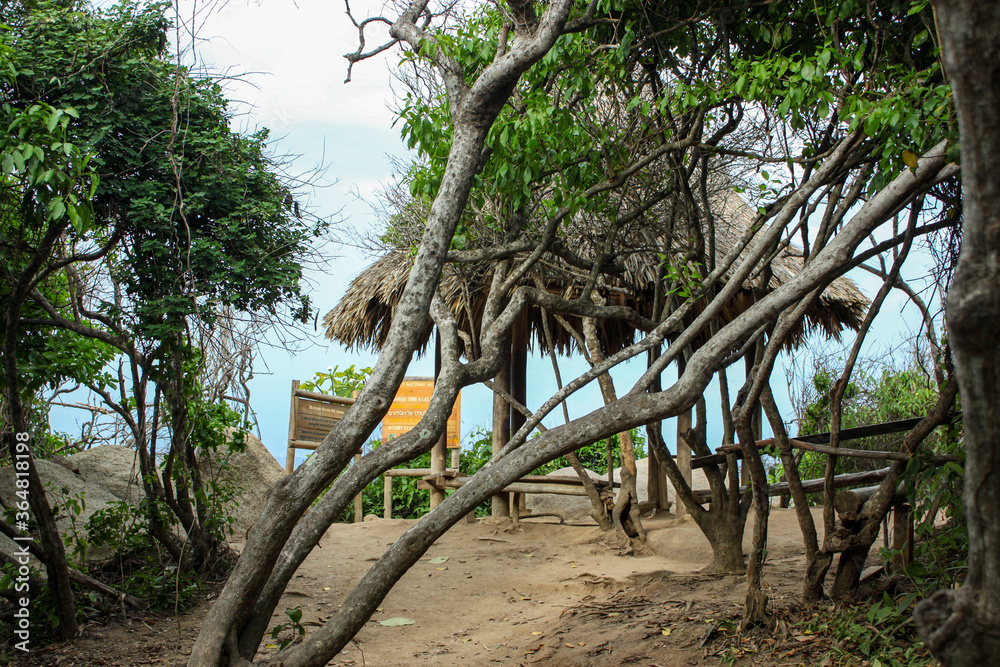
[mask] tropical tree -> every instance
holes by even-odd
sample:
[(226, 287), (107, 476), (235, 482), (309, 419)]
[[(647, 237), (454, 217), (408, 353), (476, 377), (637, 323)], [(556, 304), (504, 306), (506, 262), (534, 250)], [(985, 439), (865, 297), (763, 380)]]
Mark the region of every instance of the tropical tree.
[[(143, 506), (152, 534), (181, 567), (211, 567), (222, 563), (224, 522), (199, 471), (198, 459), (227, 444), (225, 428), (245, 426), (237, 411), (222, 404), (248, 400), (239, 396), (258, 335), (266, 324), (307, 319), (311, 306), (299, 283), (314, 237), (324, 232), (325, 223), (302, 215), (292, 189), (267, 151), (267, 131), (244, 135), (230, 130), (231, 113), (218, 82), (178, 66), (167, 49), (168, 3), (144, 4), (126, 2), (99, 10), (82, 3), (40, 2), (5, 7), (3, 108), (10, 133), (3, 146), (4, 207), (5, 403), (5, 433), (25, 432), (18, 381), (27, 378), (28, 389), (72, 379), (100, 396), (129, 430), (138, 452), (146, 498)], [(61, 609), (61, 632), (73, 633), (73, 596), (56, 571), (66, 567), (60, 560), (48, 576)], [(48, 547), (43, 494), (35, 474), (32, 511), (41, 525), (42, 546), (53, 553), (62, 549), (57, 532)], [(184, 530), (180, 539), (172, 528), (178, 522)]]
[[(748, 590), (749, 619), (759, 620), (767, 603), (760, 590), (769, 489), (751, 425), (758, 400), (768, 405), (768, 380), (775, 358), (828, 285), (856, 264), (956, 221), (922, 214), (925, 195), (959, 172), (947, 153), (950, 107), (931, 35), (929, 10), (920, 3), (890, 2), (873, 15), (858, 3), (721, 4), (706, 12), (695, 3), (674, 3), (660, 13), (630, 2), (517, 2), (468, 18), (434, 14), (422, 0), (409, 5), (392, 21), (381, 16), (358, 23), (362, 30), (373, 22), (389, 23), (392, 41), (372, 53), (397, 45), (443, 83), (443, 96), (413, 97), (402, 107), (407, 135), (427, 163), (413, 173), (411, 192), (426, 209), (407, 282), (372, 376), (357, 401), (306, 465), (276, 486), (226, 586), (208, 615), (190, 658), (191, 665), (243, 664), (252, 659), (286, 583), (332, 521), (368, 482), (389, 467), (429, 450), (438, 439), (459, 387), (496, 376), (514, 323), (525, 307), (602, 322), (622, 320), (644, 335), (565, 386), (540, 407), (485, 468), (399, 539), (366, 574), (324, 626), (277, 658), (285, 665), (323, 665), (351, 639), (392, 586), (441, 533), (491, 495), (539, 465), (591, 442), (692, 410), (714, 374), (754, 352), (754, 367), (732, 407), (733, 425), (749, 468), (757, 511)], [(429, 410), (419, 427), (345, 468), (384, 414), (429, 317), (441, 335), (442, 365)], [(591, 298), (621, 271), (631, 224), (637, 234), (672, 210), (676, 233), (645, 241), (664, 255), (659, 305), (652, 317), (628, 307)], [(771, 165), (752, 204), (751, 221), (722, 257), (713, 246), (719, 226), (707, 194), (714, 160), (742, 158), (750, 168)], [(527, 436), (564, 398), (626, 359), (652, 351), (649, 369), (634, 387), (599, 410), (528, 440)], [(492, 261), (479, 331), (462, 331), (438, 284), (444, 263), (469, 264)], [(727, 508), (712, 519), (723, 545), (742, 533), (748, 503), (716, 468), (712, 505)], [(583, 277), (581, 289), (561, 296), (523, 282), (542, 259), (573, 265)], [(802, 269), (774, 286), (768, 268), (778, 252), (801, 238)], [(587, 251), (564, 242), (567, 228), (584, 219), (599, 226)], [(760, 287), (738, 315), (723, 314), (748, 281)], [(946, 415), (937, 410), (910, 436), (910, 452)], [(663, 448), (661, 460), (683, 499), (690, 491)], [(686, 361), (677, 381), (661, 389), (663, 369), (682, 358)], [(884, 224), (888, 239), (864, 251), (861, 245)], [(825, 551), (816, 568), (820, 584), (834, 552)], [(877, 298), (861, 329), (866, 332), (883, 299)], [(887, 510), (882, 493), (871, 507), (872, 517)], [(902, 210), (908, 212), (906, 231), (893, 224)], [(322, 499), (303, 517), (313, 500), (329, 486)], [(354, 63), (370, 55), (360, 51), (348, 57)], [(765, 131), (735, 133), (743, 125)]]

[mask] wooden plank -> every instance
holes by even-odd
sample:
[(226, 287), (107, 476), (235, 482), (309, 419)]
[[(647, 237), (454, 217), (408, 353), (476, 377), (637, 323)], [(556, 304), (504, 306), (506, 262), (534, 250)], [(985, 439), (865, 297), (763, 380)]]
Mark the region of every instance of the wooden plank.
[[(428, 468), (406, 469), (401, 468), (399, 469), (392, 469), (385, 471), (384, 475), (392, 477), (424, 477), (431, 474), (431, 470)], [(446, 472), (458, 473), (458, 471), (450, 468)]]
[(356, 398), (351, 398), (338, 396), (298, 389), (299, 384), (298, 381), (294, 381), (293, 396), (295, 396), (322, 402), (347, 405), (354, 405)]
[(292, 448), (296, 449), (317, 450), (321, 443), (317, 442), (297, 440), (292, 440), (290, 444)]
[[(840, 488), (878, 482), (885, 478), (892, 468), (885, 468), (877, 470), (839, 475), (834, 478), (834, 488)], [(814, 493), (824, 490), (824, 478), (802, 481), (803, 490), (807, 493)], [(770, 485), (769, 490), (770, 497), (790, 492), (788, 482), (781, 482)], [(696, 501), (700, 503), (711, 501), (711, 492), (707, 490), (697, 490), (692, 493)], [(743, 486), (739, 489), (741, 494), (749, 490), (748, 486)]]
[[(908, 431), (915, 427), (924, 418), (914, 418), (841, 430), (840, 437), (842, 442), (868, 437)], [(713, 455), (695, 458), (692, 462), (692, 468), (700, 468), (725, 461), (727, 453), (735, 454), (738, 459), (742, 458), (742, 451), (738, 443), (717, 448), (717, 453)], [(803, 436), (798, 436), (793, 439), (802, 443), (813, 444), (824, 444), (830, 442), (830, 432)], [(755, 444), (758, 449), (772, 446), (775, 442), (773, 438), (758, 440)], [(960, 418), (962, 413), (957, 413), (953, 418)], [(845, 450), (849, 451), (865, 451), (863, 450)]]
[[(555, 484), (549, 485), (512, 483), (499, 492), (504, 493), (515, 493), (569, 495), (578, 496), (586, 496), (586, 492), (582, 485)], [(443, 489), (457, 489), (466, 484), (471, 477), (457, 477), (457, 478), (434, 480), (418, 480), (418, 489), (430, 489), (435, 487)]]

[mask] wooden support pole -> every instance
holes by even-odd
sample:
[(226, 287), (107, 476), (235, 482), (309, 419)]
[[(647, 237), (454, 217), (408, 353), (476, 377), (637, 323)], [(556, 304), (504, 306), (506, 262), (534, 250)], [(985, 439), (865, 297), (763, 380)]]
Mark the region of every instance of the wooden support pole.
[[(510, 440), (510, 405), (498, 394), (494, 394), (493, 403), (492, 446), (492, 453), (494, 458)], [(504, 347), (501, 353), (500, 369), (494, 380), (496, 387), (506, 392), (510, 392), (510, 347)], [(492, 496), (492, 517), (497, 518), (508, 517), (510, 513), (507, 494), (498, 493)]]
[(388, 475), (384, 475), (384, 498), (383, 519), (392, 519), (392, 476)]
[[(692, 450), (686, 439), (687, 432), (691, 429), (692, 421), (691, 408), (677, 415), (676, 462), (683, 478), (690, 488), (692, 481)], [(676, 516), (680, 518), (688, 513), (683, 503), (678, 502), (675, 510)], [(678, 377), (682, 376), (685, 370), (685, 362), (682, 355), (678, 360)], [(679, 497), (680, 493), (674, 496)]]
[(659, 490), (661, 485), (660, 481), (661, 469), (657, 458), (654, 451), (650, 450), (647, 457), (647, 495), (649, 502), (654, 503), (654, 507), (661, 508), (660, 501), (660, 494)]
[[(363, 499), (363, 491), (354, 498), (354, 522), (358, 523), (362, 522), (364, 518)], [(360, 448), (354, 458), (355, 465), (360, 462), (362, 455), (362, 451)], [(356, 389), (352, 394), (351, 401), (356, 400), (359, 393)]]
[(294, 471), (295, 463), (295, 448), (293, 445), (293, 440), (295, 436), (296, 412), (296, 393), (300, 384), (298, 380), (293, 380), (292, 385), (289, 426), (288, 447), (286, 458), (286, 474), (290, 474)]
[[(529, 326), (527, 316), (527, 310), (521, 314), (513, 328), (510, 371), (510, 394), (518, 403), (527, 406), (526, 390), (527, 360), (527, 350), (529, 342)], [(521, 493), (515, 493), (510, 495), (510, 511), (513, 522), (517, 524), (525, 509), (525, 495)], [(525, 415), (518, 410), (510, 409), (510, 435), (515, 434), (527, 421)]]
[[(438, 441), (433, 447), (431, 451), (431, 468), (432, 474), (444, 472), (447, 464), (447, 427), (444, 428)], [(442, 361), (441, 357), (442, 353), (440, 336), (440, 332), (436, 333), (437, 338), (435, 350), (435, 368), (434, 375), (436, 379), (440, 373)], [(435, 509), (445, 498), (444, 490), (432, 489), (430, 496), (430, 509)]]
[[(692, 457), (692, 451), (684, 436), (691, 427), (692, 418), (690, 409), (678, 415), (677, 419), (676, 462), (683, 478), (690, 488), (692, 481), (692, 469), (691, 465)], [(687, 510), (683, 503), (678, 502), (675, 512), (678, 518), (687, 514)]]
[[(354, 497), (354, 522), (359, 523), (363, 521), (363, 492)], [(361, 461), (361, 455), (360, 451), (355, 455), (354, 460), (355, 464)]]

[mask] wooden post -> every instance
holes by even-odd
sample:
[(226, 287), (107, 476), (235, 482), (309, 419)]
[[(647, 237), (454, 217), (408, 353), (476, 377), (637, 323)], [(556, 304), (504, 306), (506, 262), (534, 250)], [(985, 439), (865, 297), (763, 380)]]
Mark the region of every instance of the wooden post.
[[(445, 472), (447, 457), (447, 425), (442, 432), (438, 441), (433, 447), (431, 451), (431, 474), (437, 474)], [(437, 332), (436, 337), (437, 337), (435, 357), (435, 368), (434, 375), (436, 380), (440, 373), (442, 362), (441, 356), (442, 354), (440, 336), (440, 332)], [(439, 489), (432, 489), (430, 492), (430, 509), (437, 507), (445, 498), (445, 494), (443, 490)]]
[[(755, 441), (762, 440), (762, 406), (759, 401), (753, 408), (753, 414), (751, 420), (751, 426)], [(755, 363), (755, 349), (747, 352), (744, 358), (745, 362), (745, 377), (749, 378), (753, 370)], [(744, 460), (741, 464), (741, 485), (750, 485), (749, 467)]]
[[(494, 393), (493, 404), (492, 445), (492, 453), (495, 457), (510, 440), (510, 408), (508, 403), (498, 395)], [(497, 388), (510, 392), (510, 350), (507, 348), (502, 351), (502, 357), (499, 371), (494, 381)], [(507, 494), (499, 493), (492, 496), (492, 518), (508, 517), (510, 513)]]
[(294, 471), (295, 463), (295, 450), (292, 444), (296, 421), (296, 406), (297, 402), (295, 393), (300, 384), (298, 380), (292, 380), (292, 386), (290, 412), (288, 443), (288, 447), (286, 459), (286, 474), (290, 474)]
[(392, 476), (388, 475), (384, 475), (384, 511), (383, 515), (384, 519), (392, 519)]
[[(359, 523), (363, 521), (363, 492), (357, 495), (354, 500), (354, 522)], [(354, 463), (357, 464), (361, 459), (361, 454), (359, 451), (354, 458)]]
[(460, 467), (460, 456), (461, 448), (459, 447), (451, 450), (451, 467), (457, 471)]
[[(691, 465), (692, 451), (686, 439), (687, 432), (691, 427), (692, 419), (691, 408), (677, 415), (676, 463), (684, 480), (690, 488), (692, 481), (692, 470)], [(685, 505), (677, 501), (675, 511), (676, 516), (680, 518), (688, 513)], [(684, 359), (682, 355), (677, 359), (678, 369), (678, 378), (684, 374), (686, 364)], [(679, 493), (674, 495), (679, 498)]]
[[(526, 310), (521, 315), (513, 327), (510, 363), (510, 393), (513, 399), (523, 405), (527, 405), (526, 394), (526, 379), (527, 349), (529, 341), (529, 330)], [(525, 497), (523, 493), (513, 493), (510, 497), (510, 511), (513, 521), (516, 525), (525, 508)], [(513, 436), (527, 421), (525, 415), (518, 410), (510, 408), (510, 435)]]
[[(677, 418), (677, 439), (676, 444), (677, 454), (676, 461), (682, 476), (690, 487), (692, 483), (692, 470), (691, 465), (692, 451), (686, 440), (685, 436), (687, 432), (691, 427), (692, 418), (690, 409), (679, 414)], [(683, 503), (678, 502), (675, 511), (677, 518), (688, 514), (686, 507)]]
[(649, 502), (653, 503), (655, 508), (660, 508), (659, 498), (660, 476), (661, 473), (659, 463), (654, 451), (650, 450), (647, 454), (647, 494)]
[[(363, 502), (363, 491), (357, 495), (354, 500), (354, 522), (357, 523), (362, 522), (364, 517)], [(362, 454), (360, 449), (355, 455), (354, 459), (355, 465), (361, 460)], [(352, 392), (351, 398), (357, 399), (359, 392), (356, 390)]]

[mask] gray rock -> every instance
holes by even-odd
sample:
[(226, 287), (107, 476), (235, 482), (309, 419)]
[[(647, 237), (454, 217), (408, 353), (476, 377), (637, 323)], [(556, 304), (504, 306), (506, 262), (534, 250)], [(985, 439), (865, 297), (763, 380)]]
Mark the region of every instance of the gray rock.
[[(648, 458), (636, 460), (636, 466), (637, 470), (636, 481), (637, 491), (640, 503), (648, 501)], [(710, 489), (709, 485), (703, 469), (696, 469), (692, 471), (692, 489), (696, 490), (701, 489)], [(676, 506), (675, 491), (672, 484), (667, 479), (668, 498), (672, 507)], [(613, 472), (615, 482), (620, 482), (621, 468), (617, 468)]]
[(244, 452), (232, 454), (228, 459), (224, 468), (219, 461), (201, 461), (201, 472), (203, 481), (215, 480), (233, 484), (239, 489), (236, 495), (234, 538), (241, 539), (245, 537), (261, 513), (267, 494), (273, 485), (286, 474), (283, 468), (260, 440), (251, 434), (246, 434), (247, 447)]
[[(87, 537), (86, 525), (95, 512), (106, 508), (122, 500), (99, 485), (90, 482), (63, 466), (47, 460), (36, 459), (35, 463), (49, 503), (55, 511), (59, 531), (64, 536), (72, 534), (74, 530), (83, 538)], [(20, 500), (16, 493), (16, 475), (13, 466), (8, 465), (0, 468), (0, 496), (5, 506), (10, 507)], [(87, 553), (88, 560), (102, 560), (112, 555), (109, 547), (98, 549), (89, 549)], [(74, 500), (81, 510), (78, 515), (70, 506)], [(72, 553), (66, 554), (72, 559)]]
[[(585, 519), (590, 516), (591, 506), (589, 499), (584, 496), (568, 496), (549, 494), (529, 494), (526, 499), (526, 507), (537, 513), (557, 513), (567, 521), (576, 521)], [(637, 470), (636, 484), (640, 502), (646, 502), (648, 498), (648, 459), (638, 459), (636, 463)], [(692, 488), (697, 489), (708, 489), (709, 486), (703, 470), (697, 469), (692, 471)], [(572, 476), (576, 474), (571, 466), (550, 473), (551, 475)], [(676, 504), (674, 487), (668, 482), (668, 496), (673, 508)], [(620, 482), (621, 467), (613, 471), (614, 481)], [(598, 473), (588, 470), (588, 474), (593, 478), (603, 478)]]
[[(585, 496), (576, 496), (549, 494), (527, 494), (525, 501), (526, 507), (536, 514), (541, 513), (554, 513), (560, 516), (566, 521), (580, 521), (590, 517), (591, 506), (589, 498)], [(567, 467), (551, 472), (551, 476), (576, 476), (575, 470), (571, 467)], [(591, 470), (587, 470), (590, 477), (597, 479), (602, 478), (599, 474)]]
[(79, 474), (88, 482), (100, 485), (117, 497), (136, 505), (146, 496), (141, 481), (139, 463), (137, 453), (134, 448), (112, 445), (102, 445), (65, 457), (60, 457), (56, 462)]

